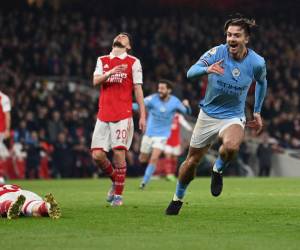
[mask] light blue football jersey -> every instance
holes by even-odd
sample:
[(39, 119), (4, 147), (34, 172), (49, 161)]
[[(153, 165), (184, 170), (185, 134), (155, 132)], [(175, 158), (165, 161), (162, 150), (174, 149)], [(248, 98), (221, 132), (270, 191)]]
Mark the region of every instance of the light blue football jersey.
[(200, 106), (205, 113), (210, 116), (215, 118), (222, 119), (245, 116), (244, 112), (246, 99), (249, 88), (254, 79), (256, 81), (255, 102), (254, 112), (260, 112), (265, 94), (267, 85), (266, 76), (266, 67), (264, 58), (259, 55), (252, 50), (248, 48), (248, 53), (243, 59), (238, 61), (232, 58), (228, 50), (228, 44), (223, 44), (213, 48), (202, 55), (196, 64), (191, 67), (188, 72), (188, 78), (192, 78), (200, 76), (206, 73), (207, 67), (223, 59), (223, 63), (221, 65), (224, 69), (224, 74), (222, 75), (211, 73), (208, 76), (208, 85), (204, 99), (200, 101)]
[(148, 113), (147, 120), (147, 126), (145, 134), (150, 137), (156, 136), (157, 137), (169, 137), (172, 123), (175, 113), (178, 112), (185, 114), (186, 113), (190, 113), (190, 108), (185, 107), (182, 103), (176, 96), (170, 95), (170, 98), (166, 101), (161, 100), (160, 96), (156, 93), (145, 98), (144, 100), (146, 108)]

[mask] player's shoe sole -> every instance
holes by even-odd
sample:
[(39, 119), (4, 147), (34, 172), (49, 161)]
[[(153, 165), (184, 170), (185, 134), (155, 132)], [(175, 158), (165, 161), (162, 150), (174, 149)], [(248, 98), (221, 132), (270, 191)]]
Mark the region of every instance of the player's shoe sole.
[(122, 206), (123, 205), (123, 201), (122, 196), (116, 195), (115, 194), (113, 201), (111, 202), (111, 206), (114, 207)]
[(18, 218), (21, 212), (21, 211), (26, 199), (25, 196), (21, 195), (19, 196), (18, 196), (16, 201), (11, 204), (8, 210), (7, 215), (7, 219), (14, 219)]
[(223, 179), (222, 174), (214, 171), (212, 171), (211, 178), (211, 194), (216, 197), (220, 195), (222, 191), (223, 187)]
[(59, 206), (53, 195), (50, 193), (46, 195), (44, 201), (50, 204), (50, 208), (48, 210), (48, 214), (50, 218), (55, 219), (59, 219), (61, 216), (61, 211)]
[(113, 183), (110, 189), (107, 194), (106, 201), (110, 203), (113, 201), (115, 193), (115, 186)]
[(177, 201), (172, 200), (167, 208), (165, 212), (166, 215), (178, 215), (181, 208), (183, 204), (183, 202), (179, 200)]

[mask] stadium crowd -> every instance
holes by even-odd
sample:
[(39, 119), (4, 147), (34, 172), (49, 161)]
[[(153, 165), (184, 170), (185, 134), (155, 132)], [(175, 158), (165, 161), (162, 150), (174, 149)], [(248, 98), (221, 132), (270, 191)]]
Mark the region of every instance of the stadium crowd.
[[(27, 6), (9, 11), (1, 11), (0, 20), (1, 39), (0, 56), (0, 90), (10, 96), (12, 103), (12, 133), (10, 147), (22, 144), (22, 150), (15, 149), (19, 157), (26, 157), (26, 177), (38, 176), (37, 170), (43, 154), (50, 158), (51, 173), (52, 177), (69, 177), (92, 176), (96, 171), (89, 152), (91, 136), (97, 113), (97, 89), (92, 89), (91, 80), (98, 56), (109, 52), (113, 37), (120, 31), (127, 31), (134, 36), (133, 54), (140, 58), (143, 67), (145, 96), (156, 91), (158, 78), (168, 78), (176, 83), (174, 94), (181, 99), (185, 98), (190, 101), (194, 118), (198, 113), (198, 103), (204, 93), (206, 79), (196, 82), (189, 82), (186, 77), (186, 70), (198, 59), (194, 55), (201, 55), (206, 49), (225, 41), (222, 26), (227, 17), (219, 13), (212, 15), (203, 11), (181, 11), (175, 10), (151, 12), (147, 14), (112, 16), (111, 10), (98, 16), (96, 7), (93, 11), (85, 5), (78, 9), (68, 6), (56, 11), (49, 6), (45, 5), (41, 7)], [(300, 76), (300, 46), (298, 42), (300, 37), (299, 20), (292, 15), (282, 15), (277, 19), (272, 18), (275, 13), (257, 13), (256, 17), (259, 26), (251, 41), (251, 46), (266, 59), (268, 72), (268, 91), (262, 112), (266, 129), (272, 138), (276, 140), (282, 148), (300, 149), (300, 114), (299, 110)], [(129, 165), (128, 174), (134, 176), (142, 173), (134, 167), (138, 165), (137, 155), (139, 150), (140, 133), (136, 131), (134, 137), (134, 142), (128, 155)], [(254, 100), (254, 92), (252, 87), (246, 112), (251, 116)], [(67, 12), (64, 8), (71, 8)], [(22, 153), (27, 152), (27, 157)]]

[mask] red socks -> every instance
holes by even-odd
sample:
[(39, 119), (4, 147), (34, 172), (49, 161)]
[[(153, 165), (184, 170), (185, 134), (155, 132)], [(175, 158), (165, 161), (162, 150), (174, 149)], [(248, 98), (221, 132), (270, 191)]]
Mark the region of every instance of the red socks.
[(114, 182), (116, 177), (116, 171), (113, 167), (111, 163), (108, 159), (104, 159), (106, 160), (100, 163), (99, 161), (98, 165), (102, 165), (100, 167), (104, 172), (105, 174), (111, 178), (112, 182)]
[(117, 164), (115, 164), (116, 168), (115, 169), (116, 173), (115, 180), (115, 195), (122, 195), (124, 188), (125, 183), (126, 171), (127, 169), (126, 164), (121, 165)]
[(7, 214), (9, 208), (12, 202), (13, 201), (7, 200), (0, 203), (0, 214), (2, 215)]
[(47, 216), (48, 214), (48, 210), (46, 202), (43, 202), (39, 207), (38, 209), (38, 213), (42, 216)]
[(177, 162), (175, 159), (170, 159), (166, 158), (164, 164), (165, 162), (165, 174), (167, 175), (174, 174), (174, 176), (176, 172)]

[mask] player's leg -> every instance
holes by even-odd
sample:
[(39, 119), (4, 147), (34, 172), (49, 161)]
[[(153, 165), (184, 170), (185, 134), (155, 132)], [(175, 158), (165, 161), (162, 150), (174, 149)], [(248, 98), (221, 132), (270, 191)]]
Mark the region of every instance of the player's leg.
[(142, 182), (140, 186), (142, 189), (148, 184), (152, 176), (155, 171), (157, 163), (162, 152), (161, 148), (153, 148), (152, 151), (149, 162), (146, 169)]
[(24, 197), (26, 197), (26, 200), (22, 208), (22, 212), (25, 216), (40, 217), (47, 217), (49, 216), (50, 218), (57, 219), (61, 217), (61, 213), (60, 208), (53, 195), (50, 193), (45, 196), (45, 199), (42, 199), (40, 196), (33, 192), (26, 190), (22, 190), (21, 192)]
[(5, 216), (9, 219), (13, 219), (18, 218), (21, 212), (22, 207), (25, 201), (25, 197), (18, 192), (10, 192), (12, 193), (8, 193), (1, 196), (0, 203), (0, 218), (1, 216)]
[(111, 203), (112, 206), (119, 206), (123, 204), (122, 195), (124, 190), (126, 175), (127, 168), (126, 159), (126, 152), (130, 147), (132, 142), (134, 129), (133, 126), (133, 122), (132, 118), (128, 118), (115, 123), (110, 123), (111, 139), (111, 145), (113, 149), (113, 163), (115, 168), (116, 174), (115, 180), (114, 195), (113, 199)]
[(184, 197), (187, 188), (189, 184), (193, 179), (195, 175), (196, 169), (203, 157), (207, 152), (211, 144), (216, 137), (218, 132), (218, 128), (217, 125), (218, 121), (214, 118), (208, 116), (201, 110), (198, 117), (192, 136), (188, 153), (186, 160), (182, 163), (179, 169), (178, 182), (177, 180), (176, 190), (173, 199), (166, 210), (166, 215), (177, 215), (179, 212), (183, 203), (182, 201)]
[(242, 124), (232, 124), (220, 132), (220, 137), (222, 141), (222, 144), (219, 149), (219, 155), (216, 160), (213, 168), (211, 179), (211, 192), (213, 196), (218, 196), (221, 194), (223, 186), (222, 173), (226, 167), (236, 156), (238, 152), (241, 143), (242, 143), (244, 135), (244, 129)]
[[(140, 149), (139, 160), (142, 167), (146, 171), (152, 151), (152, 146), (153, 142), (152, 138), (146, 135), (145, 134), (142, 138)], [(138, 188), (143, 189), (144, 187), (143, 180)]]
[(114, 182), (115, 174), (115, 172), (112, 164), (107, 157), (106, 152), (108, 152), (110, 148), (110, 132), (109, 123), (103, 122), (99, 120), (97, 120), (93, 134), (91, 145), (92, 157), (94, 161), (95, 161), (97, 165), (105, 174), (111, 178), (112, 182)]
[(57, 219), (61, 217), (61, 212), (59, 204), (57, 202), (54, 197), (51, 193), (50, 193), (46, 195), (44, 199), (44, 203), (39, 207), (39, 210), (43, 216), (46, 216), (42, 212), (45, 207), (47, 208), (47, 213), (49, 217), (53, 219)]
[(165, 165), (166, 179), (170, 181), (176, 181), (176, 179), (175, 175), (177, 167), (178, 157), (180, 154), (180, 146), (173, 147), (169, 146), (168, 148), (166, 145), (165, 154), (166, 158), (165, 161)]
[(123, 204), (122, 195), (124, 190), (126, 174), (127, 169), (126, 158), (126, 150), (124, 149), (113, 149), (113, 161), (115, 168), (116, 173), (114, 191), (114, 196), (111, 205), (114, 206), (119, 206)]
[(171, 181), (175, 181), (176, 180), (175, 173), (174, 168), (175, 170), (173, 156), (171, 152), (171, 148), (169, 145), (168, 149), (166, 148), (164, 153), (165, 157), (164, 162), (164, 168), (166, 179), (167, 180)]
[(146, 168), (148, 164), (152, 150), (152, 145), (153, 143), (152, 138), (147, 136), (148, 135), (144, 135), (142, 138), (141, 144), (140, 148), (139, 161), (142, 167)]
[(179, 169), (178, 182), (177, 180), (176, 190), (173, 199), (166, 210), (166, 214), (169, 215), (177, 215), (179, 212), (183, 203), (183, 199), (185, 195), (186, 190), (190, 182), (194, 179), (197, 167), (201, 161), (203, 157), (207, 152), (209, 148), (209, 145), (208, 145), (201, 148), (194, 148), (190, 146), (188, 154), (186, 159), (181, 165)]

